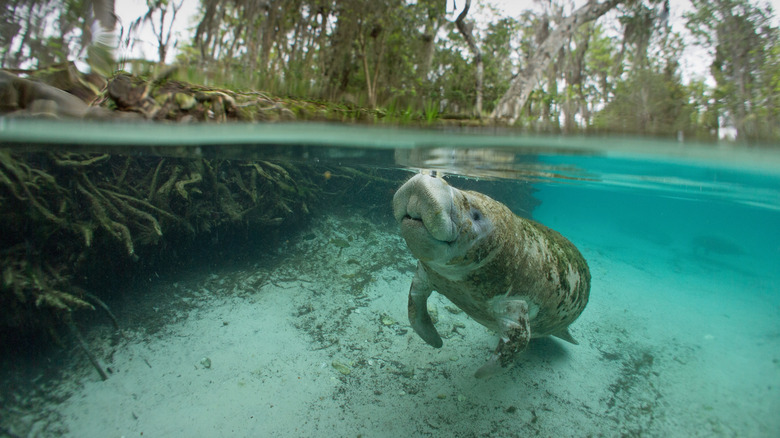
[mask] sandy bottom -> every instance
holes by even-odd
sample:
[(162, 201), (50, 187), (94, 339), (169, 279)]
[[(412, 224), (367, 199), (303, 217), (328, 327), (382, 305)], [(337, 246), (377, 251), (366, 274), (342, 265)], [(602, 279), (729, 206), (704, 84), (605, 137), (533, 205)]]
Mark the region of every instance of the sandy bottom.
[(392, 223), (377, 225), (360, 217), (322, 217), (277, 254), (232, 270), (181, 274), (181, 278), (152, 280), (146, 290), (112, 305), (122, 327), (122, 337), (97, 312), (92, 326), (83, 328), (94, 352), (111, 373), (103, 382), (77, 349), (72, 350), (58, 382), (41, 379), (3, 391), (2, 431), (11, 436), (133, 437), (286, 436), (438, 436), (461, 437), (484, 436), (721, 436), (762, 437), (780, 434), (780, 309), (775, 282), (750, 272), (727, 270), (734, 256), (711, 256), (695, 261), (665, 244), (653, 245), (624, 236), (611, 242), (591, 235), (572, 238), (588, 259), (593, 277), (591, 302), (570, 330), (581, 345), (571, 345), (557, 339), (536, 339), (510, 372), (482, 381), (472, 376), (488, 357), (497, 337), (434, 294), (431, 299), (445, 345), (440, 350), (428, 346), (411, 330), (406, 317), (406, 299), (415, 264)]

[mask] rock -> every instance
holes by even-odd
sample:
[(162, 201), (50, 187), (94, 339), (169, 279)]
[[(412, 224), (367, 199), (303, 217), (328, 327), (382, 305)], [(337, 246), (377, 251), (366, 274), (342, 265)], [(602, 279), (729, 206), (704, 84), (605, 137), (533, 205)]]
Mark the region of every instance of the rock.
[(346, 365), (336, 360), (334, 360), (331, 365), (335, 369), (339, 372), (344, 375), (347, 375), (351, 374), (351, 369)]
[(49, 116), (82, 118), (89, 112), (89, 106), (76, 97), (64, 91), (45, 84), (21, 78), (0, 70), (0, 113), (15, 112), (22, 114), (30, 114), (41, 113)]

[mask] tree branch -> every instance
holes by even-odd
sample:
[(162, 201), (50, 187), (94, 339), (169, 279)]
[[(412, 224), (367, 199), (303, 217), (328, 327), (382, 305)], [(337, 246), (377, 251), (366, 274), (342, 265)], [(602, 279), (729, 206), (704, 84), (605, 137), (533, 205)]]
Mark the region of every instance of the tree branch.
[(530, 60), (527, 68), (512, 81), (509, 89), (502, 97), (491, 115), (493, 120), (503, 120), (510, 124), (516, 122), (529, 96), (538, 83), (542, 75), (554, 58), (556, 54), (578, 26), (598, 18), (619, 4), (626, 2), (632, 2), (636, 0), (608, 0), (602, 3), (591, 0), (587, 4), (573, 12), (570, 16), (566, 18), (550, 33)]
[(471, 0), (466, 0), (464, 8), (455, 21), (456, 26), (465, 39), (474, 56), (474, 61), (476, 69), (475, 86), (476, 95), (475, 106), (475, 113), (481, 117), (482, 110), (483, 88), (484, 65), (481, 52), (473, 36), (473, 24), (464, 22), (470, 8)]

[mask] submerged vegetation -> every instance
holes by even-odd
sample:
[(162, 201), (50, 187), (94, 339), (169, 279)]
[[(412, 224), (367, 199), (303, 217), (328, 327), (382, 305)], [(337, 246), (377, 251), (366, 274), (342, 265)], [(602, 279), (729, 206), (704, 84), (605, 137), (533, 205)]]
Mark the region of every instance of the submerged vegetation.
[(109, 310), (102, 300), (122, 292), (124, 283), (141, 275), (150, 275), (207, 261), (237, 259), (244, 255), (276, 250), (292, 231), (307, 223), (313, 210), (346, 207), (355, 200), (344, 193), (373, 193), (363, 199), (365, 208), (389, 204), (394, 189), (406, 175), (402, 172), (254, 160), (60, 152), (23, 152), (16, 148), (0, 151), (0, 258), (3, 267), (0, 288), (0, 340), (6, 342), (21, 333), (48, 329), (56, 339), (59, 325), (65, 324), (74, 329), (71, 315), (80, 309)]
[(52, 311), (42, 315), (59, 317), (74, 310), (93, 307), (80, 286), (109, 285), (126, 276), (132, 264), (141, 260), (143, 265), (161, 262), (167, 246), (190, 241), (202, 235), (242, 228), (247, 231), (264, 227), (277, 227), (303, 218), (308, 212), (307, 204), (316, 192), (314, 183), (294, 169), (267, 162), (235, 163), (222, 160), (190, 160), (159, 157), (137, 157), (110, 155), (77, 155), (66, 153), (25, 154), (2, 152), (0, 156), (0, 198), (3, 207), (0, 219), (3, 228), (1, 257), (3, 262), (2, 327), (22, 327), (43, 322), (39, 311)]

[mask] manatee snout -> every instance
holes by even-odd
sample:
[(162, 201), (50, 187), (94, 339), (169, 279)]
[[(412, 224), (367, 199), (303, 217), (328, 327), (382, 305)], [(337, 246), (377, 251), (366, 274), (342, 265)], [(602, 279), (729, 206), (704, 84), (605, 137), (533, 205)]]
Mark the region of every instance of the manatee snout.
[(452, 242), (457, 238), (458, 228), (452, 218), (454, 199), (459, 193), (446, 183), (443, 179), (422, 174), (418, 174), (412, 178), (399, 188), (393, 199), (393, 210), (395, 219), (401, 225), (402, 233), (409, 244), (410, 238), (415, 241), (427, 236), (441, 242)]

